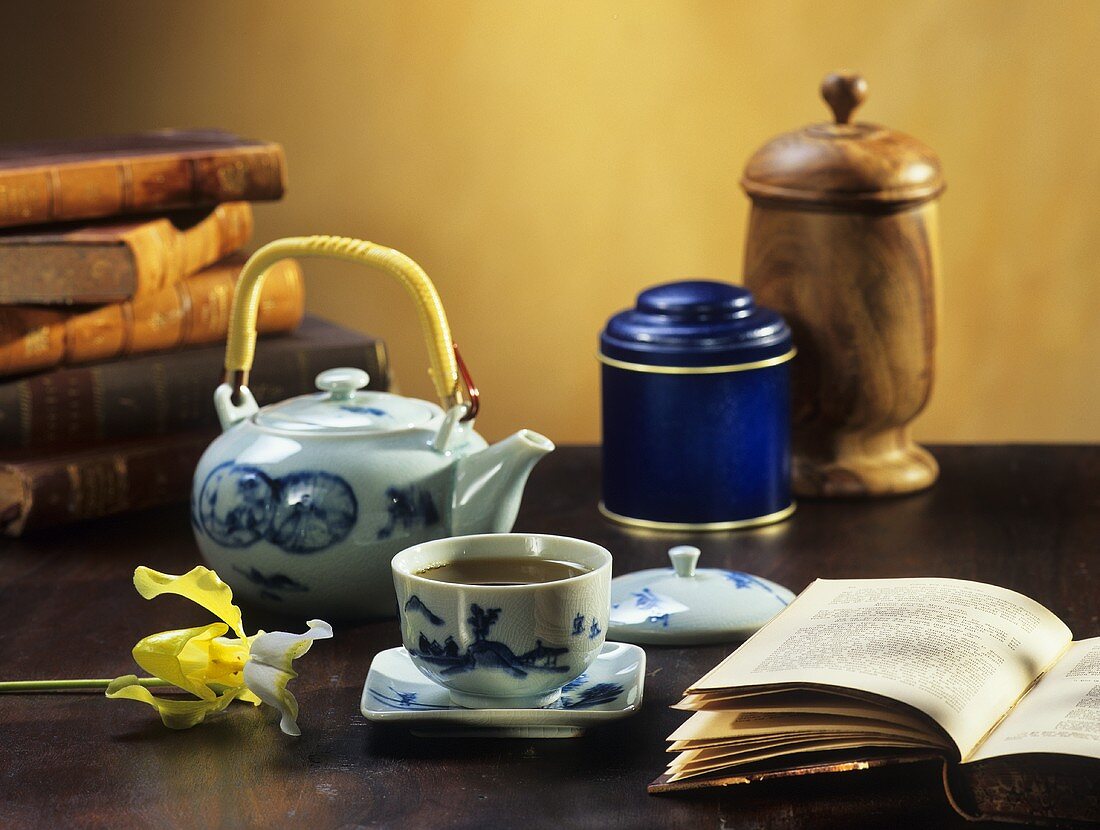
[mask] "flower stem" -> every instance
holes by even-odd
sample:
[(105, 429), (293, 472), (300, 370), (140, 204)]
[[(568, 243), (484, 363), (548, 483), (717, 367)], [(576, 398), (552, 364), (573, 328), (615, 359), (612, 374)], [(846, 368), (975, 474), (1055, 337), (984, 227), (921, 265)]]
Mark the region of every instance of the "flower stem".
[[(7, 692), (34, 692), (76, 690), (105, 690), (114, 679), (80, 679), (0, 681), (0, 693)], [(145, 687), (151, 687), (172, 686), (170, 682), (153, 677), (138, 679), (138, 684)]]

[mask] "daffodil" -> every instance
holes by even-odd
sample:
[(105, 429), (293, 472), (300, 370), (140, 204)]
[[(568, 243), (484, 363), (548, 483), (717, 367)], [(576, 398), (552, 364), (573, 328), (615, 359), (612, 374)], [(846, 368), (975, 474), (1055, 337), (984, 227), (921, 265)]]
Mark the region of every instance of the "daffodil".
[[(276, 632), (247, 635), (243, 628), (241, 612), (233, 602), (232, 591), (212, 570), (199, 566), (182, 575), (168, 575), (143, 566), (136, 569), (133, 583), (141, 596), (148, 600), (164, 594), (176, 594), (195, 602), (222, 621), (203, 626), (162, 632), (141, 639), (132, 650), (136, 663), (159, 682), (133, 675), (118, 677), (108, 684), (105, 695), (111, 699), (131, 699), (154, 706), (166, 727), (183, 730), (202, 722), (210, 714), (224, 710), (235, 699), (258, 706), (265, 702), (281, 712), (280, 728), (288, 735), (300, 735), (297, 725), (298, 704), (286, 686), (296, 675), (292, 668), (293, 661), (307, 652), (315, 640), (333, 637), (330, 624), (320, 620), (308, 620), (308, 631), (303, 634)], [(186, 699), (153, 696), (148, 685), (175, 686), (193, 696)]]

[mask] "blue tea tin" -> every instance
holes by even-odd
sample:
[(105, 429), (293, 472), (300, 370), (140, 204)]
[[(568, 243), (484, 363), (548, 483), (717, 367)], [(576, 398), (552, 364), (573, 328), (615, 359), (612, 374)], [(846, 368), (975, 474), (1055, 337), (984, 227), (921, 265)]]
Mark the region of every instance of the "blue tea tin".
[(788, 363), (795, 354), (788, 325), (777, 312), (757, 307), (749, 290), (728, 283), (696, 280), (657, 285), (638, 294), (636, 306), (612, 316), (601, 335), (599, 356), (602, 374), (603, 481), (601, 513), (616, 521), (645, 528), (682, 531), (735, 529), (779, 522), (791, 514), (789, 442), (790, 405)]

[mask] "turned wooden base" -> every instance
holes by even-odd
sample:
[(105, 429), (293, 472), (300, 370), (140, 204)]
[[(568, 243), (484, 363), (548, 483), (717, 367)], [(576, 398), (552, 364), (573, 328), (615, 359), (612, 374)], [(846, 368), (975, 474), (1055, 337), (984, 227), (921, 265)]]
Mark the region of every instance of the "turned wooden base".
[(792, 488), (795, 495), (801, 497), (851, 497), (897, 495), (924, 490), (936, 482), (939, 470), (936, 460), (927, 450), (912, 441), (907, 429), (902, 428), (872, 435), (852, 434), (838, 437), (831, 447), (811, 446), (815, 442), (800, 441), (796, 434), (796, 447), (792, 461)]

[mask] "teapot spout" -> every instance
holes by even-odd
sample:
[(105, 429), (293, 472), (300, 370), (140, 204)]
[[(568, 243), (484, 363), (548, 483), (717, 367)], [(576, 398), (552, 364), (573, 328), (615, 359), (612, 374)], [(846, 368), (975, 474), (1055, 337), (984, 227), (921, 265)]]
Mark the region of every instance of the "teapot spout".
[(538, 460), (556, 447), (547, 437), (531, 430), (522, 430), (481, 451), (459, 459), (457, 463), (452, 519), (452, 534), (457, 535), (510, 531), (517, 515), (526, 481), (531, 470)]

